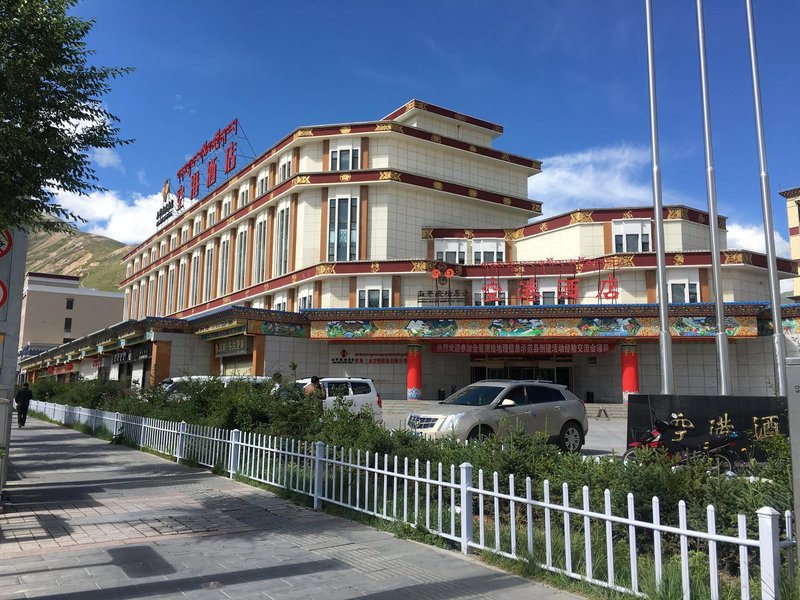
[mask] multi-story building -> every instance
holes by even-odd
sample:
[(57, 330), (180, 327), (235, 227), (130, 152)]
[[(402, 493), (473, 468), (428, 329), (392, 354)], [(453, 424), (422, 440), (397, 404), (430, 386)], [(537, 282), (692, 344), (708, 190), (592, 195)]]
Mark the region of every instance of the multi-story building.
[[(297, 129), (187, 208), (126, 257), (125, 322), (86, 340), (78, 340), (24, 363), (29, 374), (40, 373), (48, 365), (110, 354), (120, 377), (152, 383), (180, 373), (270, 373), (296, 367), (301, 374), (364, 375), (374, 378), (385, 397), (434, 398), (443, 390), (487, 377), (546, 378), (567, 384), (581, 397), (620, 402), (626, 392), (659, 390), (658, 315), (652, 208), (584, 209), (539, 220), (542, 204), (527, 199), (527, 179), (541, 170), (541, 162), (492, 148), (503, 127), (414, 99), (382, 120)], [(725, 249), (725, 218), (710, 224), (707, 213), (679, 205), (664, 208), (668, 293), (678, 392), (711, 394), (716, 391), (715, 326), (709, 237), (713, 227)], [(723, 250), (723, 288), (736, 393), (763, 394), (770, 391), (773, 359), (768, 341), (767, 258), (754, 252)], [(793, 261), (779, 260), (781, 278), (798, 274)]]
[[(124, 295), (120, 293), (80, 287), (80, 277), (45, 273), (27, 272), (24, 282), (20, 334), (20, 346), (18, 355), (21, 360), (88, 335), (106, 326), (120, 322), (123, 315)], [(72, 370), (74, 364), (70, 363), (52, 368), (51, 374), (67, 377), (79, 372)], [(102, 359), (96, 368), (103, 369)], [(105, 364), (106, 371), (110, 365)]]

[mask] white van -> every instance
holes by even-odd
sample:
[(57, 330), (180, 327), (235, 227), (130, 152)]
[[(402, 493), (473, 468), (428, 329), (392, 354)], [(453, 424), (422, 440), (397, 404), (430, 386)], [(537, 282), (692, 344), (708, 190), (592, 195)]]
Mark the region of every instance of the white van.
[[(358, 414), (364, 406), (370, 406), (374, 414), (375, 423), (382, 423), (382, 400), (372, 380), (368, 378), (346, 377), (323, 377), (319, 379), (325, 393), (324, 408), (329, 409), (333, 407), (334, 400), (340, 396), (353, 403), (352, 411)], [(310, 382), (312, 378), (302, 378), (295, 382), (301, 389)]]

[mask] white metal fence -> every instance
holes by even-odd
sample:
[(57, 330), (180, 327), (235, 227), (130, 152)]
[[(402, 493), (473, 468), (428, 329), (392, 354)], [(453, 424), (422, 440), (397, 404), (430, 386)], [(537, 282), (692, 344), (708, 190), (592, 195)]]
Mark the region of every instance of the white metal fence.
[(636, 517), (633, 494), (627, 494), (627, 515), (612, 514), (612, 492), (604, 490), (602, 508), (591, 507), (589, 487), (582, 487), (580, 506), (574, 506), (566, 483), (557, 494), (546, 480), (540, 493), (533, 490), (530, 478), (518, 483), (512, 474), (503, 482), (496, 473), (473, 472), (472, 465), (435, 465), (373, 453), (246, 432), (225, 430), (33, 401), (30, 408), (66, 425), (81, 423), (95, 431), (103, 428), (133, 444), (200, 465), (222, 468), (232, 477), (236, 475), (312, 497), (315, 509), (327, 502), (377, 517), (424, 529), (459, 545), (464, 554), (475, 549), (534, 563), (547, 570), (610, 589), (643, 597), (648, 584), (653, 589), (674, 586), (676, 595), (689, 600), (700, 585), (705, 588), (703, 595), (715, 600), (735, 586), (741, 598), (779, 599), (781, 578), (791, 582), (794, 573), (793, 526), (789, 511), (782, 516), (769, 506), (757, 510), (752, 536), (748, 532), (748, 517), (738, 514), (735, 535), (717, 534), (718, 520), (713, 506), (707, 507), (704, 531), (687, 527), (687, 505), (679, 502), (677, 524), (664, 524), (658, 498), (654, 496), (648, 518)]

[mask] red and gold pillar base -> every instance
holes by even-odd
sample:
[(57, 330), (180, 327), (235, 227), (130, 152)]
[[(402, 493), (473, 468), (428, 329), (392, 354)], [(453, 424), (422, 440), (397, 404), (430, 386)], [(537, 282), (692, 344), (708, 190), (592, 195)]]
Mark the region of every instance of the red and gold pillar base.
[(421, 344), (417, 343), (410, 343), (407, 347), (407, 400), (420, 400), (422, 396), (422, 367)]
[(635, 394), (639, 393), (639, 375), (638, 352), (638, 345), (635, 343), (626, 343), (621, 344), (622, 393), (623, 397), (623, 403), (627, 405), (629, 394)]

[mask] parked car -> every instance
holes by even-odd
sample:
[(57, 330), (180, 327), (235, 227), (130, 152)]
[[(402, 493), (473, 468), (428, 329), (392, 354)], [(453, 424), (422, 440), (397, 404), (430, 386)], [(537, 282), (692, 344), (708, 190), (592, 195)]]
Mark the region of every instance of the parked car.
[[(352, 402), (352, 411), (358, 413), (365, 406), (370, 406), (374, 414), (374, 418), (377, 423), (382, 422), (382, 400), (372, 379), (357, 377), (324, 377), (319, 379), (324, 392), (324, 408), (329, 409), (333, 407), (334, 400), (341, 395), (345, 400)], [(310, 382), (310, 377), (296, 380), (296, 383), (301, 389)]]
[(536, 380), (486, 380), (471, 384), (459, 390), (440, 403), (414, 410), (408, 417), (407, 426), (418, 434), (433, 439), (454, 436), (462, 442), (502, 433), (519, 424), (529, 433), (544, 432), (565, 451), (579, 451), (583, 444), (588, 430), (588, 421), (584, 403), (562, 385)]

